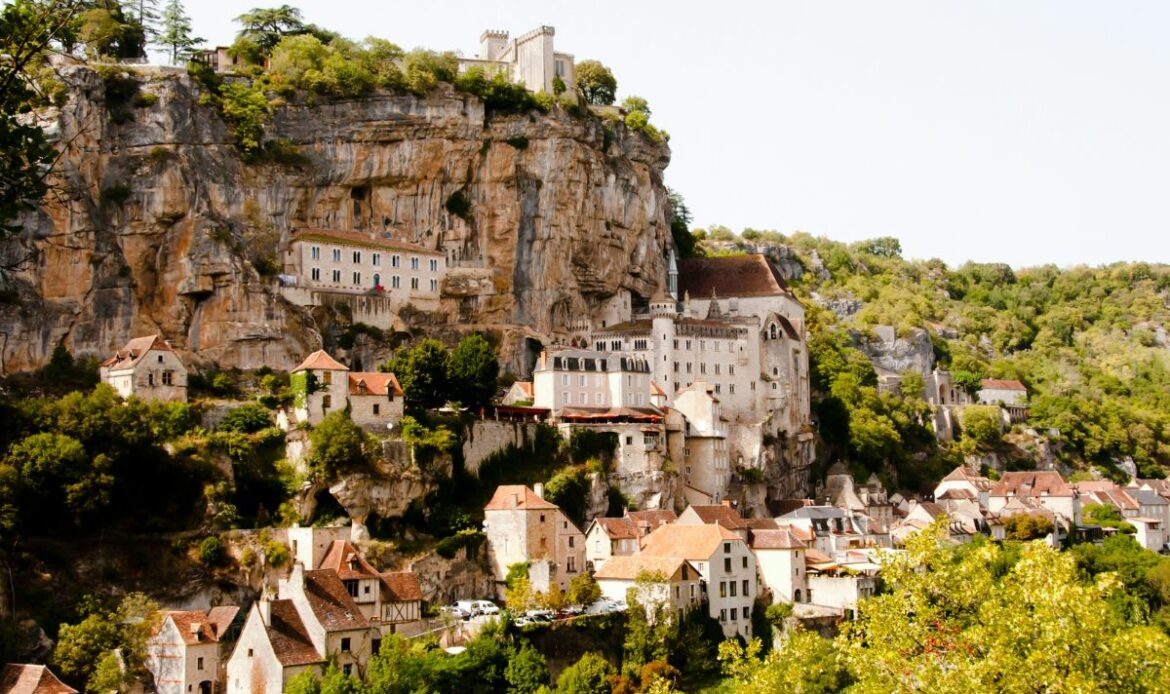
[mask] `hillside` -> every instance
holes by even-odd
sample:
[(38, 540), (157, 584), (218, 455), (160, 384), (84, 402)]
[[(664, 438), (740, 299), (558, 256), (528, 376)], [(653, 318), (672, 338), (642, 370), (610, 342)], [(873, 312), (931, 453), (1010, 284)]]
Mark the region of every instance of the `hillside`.
[[(952, 269), (940, 261), (903, 259), (899, 241), (887, 237), (848, 245), (800, 232), (789, 236), (770, 231), (745, 230), (740, 236), (718, 227), (695, 231), (699, 252), (715, 254), (762, 251), (781, 261), (798, 293), (810, 308), (813, 368), (820, 396), (814, 406), (820, 416), (825, 458), (840, 456), (871, 470), (905, 472), (904, 486), (931, 482), (963, 453), (977, 452), (968, 445), (936, 446), (922, 425), (921, 380), (905, 379), (901, 390), (910, 397), (878, 392), (874, 364), (920, 370), (928, 362), (951, 372), (956, 382), (974, 388), (982, 378), (1018, 379), (1028, 387), (1031, 413), (1027, 426), (1035, 430), (1060, 432), (1051, 438), (1060, 463), (1071, 469), (1095, 467), (1102, 474), (1118, 476), (1131, 460), (1141, 477), (1164, 477), (1170, 460), (1170, 370), (1170, 346), (1165, 327), (1169, 312), (1170, 267), (1139, 262), (1063, 269), (1054, 266), (1014, 269), (1005, 264), (968, 263)], [(904, 360), (886, 359), (871, 347), (881, 326), (893, 326)], [(1025, 455), (1017, 464), (1035, 463)]]

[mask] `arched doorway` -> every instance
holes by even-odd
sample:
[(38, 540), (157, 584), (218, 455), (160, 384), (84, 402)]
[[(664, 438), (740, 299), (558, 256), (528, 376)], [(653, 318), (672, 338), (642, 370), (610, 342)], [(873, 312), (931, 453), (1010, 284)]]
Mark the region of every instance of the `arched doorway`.
[(199, 690), (199, 694), (212, 694), (212, 682), (205, 680), (200, 682), (198, 686)]
[(800, 589), (796, 589), (794, 595), (794, 603), (802, 603), (802, 593)]

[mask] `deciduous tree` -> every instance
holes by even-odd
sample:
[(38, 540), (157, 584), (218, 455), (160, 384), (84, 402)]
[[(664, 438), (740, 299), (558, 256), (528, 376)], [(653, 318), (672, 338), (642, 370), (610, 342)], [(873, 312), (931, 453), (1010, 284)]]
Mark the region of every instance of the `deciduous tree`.
[(612, 105), (615, 99), (617, 88), (617, 81), (610, 69), (598, 61), (594, 60), (584, 60), (575, 65), (575, 77), (577, 89), (582, 98), (587, 104), (598, 105)]

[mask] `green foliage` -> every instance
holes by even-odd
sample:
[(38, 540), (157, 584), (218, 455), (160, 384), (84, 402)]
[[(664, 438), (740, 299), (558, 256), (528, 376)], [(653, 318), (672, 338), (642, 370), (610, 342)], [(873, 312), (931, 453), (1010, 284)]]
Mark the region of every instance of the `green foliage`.
[(672, 237), (679, 258), (690, 258), (699, 255), (694, 236), (689, 232), (689, 226), (692, 220), (692, 216), (681, 194), (668, 188), (668, 196), (671, 212), (671, 218), (670, 225)]
[(597, 105), (611, 105), (614, 101), (617, 89), (617, 81), (610, 69), (598, 61), (594, 60), (584, 60), (577, 63), (574, 68), (576, 85), (580, 96), (586, 104)]
[(128, 185), (121, 183), (117, 183), (101, 189), (101, 203), (120, 207), (131, 197), (132, 191)]
[(450, 392), (448, 381), (448, 363), (449, 353), (442, 343), (433, 339), (425, 339), (404, 353), (400, 352), (388, 366), (388, 370), (394, 372), (403, 389), (406, 402), (408, 406), (427, 408), (437, 407), (447, 402)]
[(246, 155), (259, 150), (262, 146), (264, 131), (264, 124), (271, 111), (271, 106), (259, 87), (238, 82), (231, 82), (223, 85), (220, 91), (220, 111), (225, 121), (231, 126), (239, 147)]
[(465, 528), (452, 535), (441, 540), (436, 545), (435, 550), (440, 556), (451, 560), (459, 549), (466, 547), (468, 556), (472, 556), (475, 550), (486, 538), (483, 532), (472, 528)]
[(1026, 514), (1016, 514), (1003, 519), (1005, 534), (1008, 539), (1020, 541), (1026, 541), (1043, 538), (1053, 532), (1053, 523), (1045, 517)]
[(719, 647), (719, 656), (726, 672), (735, 682), (734, 691), (746, 694), (762, 694), (776, 692), (798, 692), (810, 694), (828, 694), (845, 690), (851, 679), (841, 655), (835, 648), (833, 642), (814, 633), (798, 628), (783, 640), (779, 649), (765, 655), (760, 639), (752, 639), (745, 647), (733, 640), (726, 641)]
[(616, 670), (605, 658), (595, 652), (587, 652), (577, 662), (563, 670), (557, 680), (556, 687), (557, 694), (610, 694), (609, 677), (616, 675)]
[[(108, 609), (93, 601), (88, 601), (78, 624), (62, 624), (51, 661), (59, 674), (67, 680), (85, 685), (87, 691), (111, 691), (111, 687), (119, 690), (134, 679), (143, 676), (147, 639), (157, 623), (159, 606), (142, 593), (128, 593), (114, 609)], [(125, 672), (108, 656), (115, 648), (120, 650), (125, 666)]]
[(969, 440), (977, 446), (983, 448), (991, 447), (1000, 440), (1000, 411), (997, 406), (979, 405), (966, 405), (960, 411), (960, 420), (963, 439)]
[(586, 508), (589, 492), (589, 482), (582, 468), (577, 465), (559, 472), (548, 481), (545, 486), (545, 498), (559, 507), (579, 528), (584, 526)]
[(233, 409), (227, 413), (217, 426), (220, 431), (226, 431), (244, 433), (255, 433), (268, 428), (272, 426), (272, 420), (266, 408), (259, 404), (249, 403)]
[(403, 60), (404, 85), (408, 90), (422, 96), (441, 82), (453, 83), (458, 75), (458, 57), (449, 51), (441, 53), (420, 48), (413, 50), (406, 54)]
[(471, 203), (462, 189), (452, 193), (445, 202), (445, 208), (449, 214), (470, 221), (471, 217)]
[(194, 48), (202, 43), (203, 39), (193, 35), (190, 17), (186, 13), (184, 6), (180, 0), (168, 0), (163, 12), (161, 20), (161, 32), (154, 42), (168, 50), (170, 54), (170, 63), (173, 65), (190, 58)]
[(227, 558), (227, 553), (226, 548), (221, 540), (216, 536), (209, 536), (202, 541), (199, 546), (199, 557), (202, 564), (210, 568), (218, 567), (223, 565)]
[(583, 572), (571, 578), (569, 589), (566, 596), (568, 603), (574, 605), (589, 605), (601, 598), (601, 589), (591, 573)]
[(485, 338), (477, 334), (471, 334), (462, 338), (447, 360), (447, 384), (450, 389), (451, 399), (457, 400), (466, 407), (477, 408), (489, 405), (496, 392), (499, 372), (499, 362), (495, 350)]
[(366, 469), (370, 466), (377, 455), (374, 441), (352, 421), (347, 412), (338, 411), (328, 414), (310, 433), (311, 452), (308, 459), (309, 468), (313, 475), (322, 480), (333, 480), (350, 471)]
[(524, 644), (508, 662), (504, 675), (510, 691), (519, 694), (533, 694), (548, 685), (550, 676), (547, 661), (543, 655), (530, 645)]

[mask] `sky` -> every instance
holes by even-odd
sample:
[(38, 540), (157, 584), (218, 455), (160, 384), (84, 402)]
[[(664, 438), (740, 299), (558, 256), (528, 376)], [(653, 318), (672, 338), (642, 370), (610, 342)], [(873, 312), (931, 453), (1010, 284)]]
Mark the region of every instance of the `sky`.
[(1170, 3), (1132, 0), (1085, 1), (1075, 0), (828, 0), (749, 2), (692, 2), (688, 0), (463, 1), (283, 0), (269, 3), (186, 0), (196, 33), (212, 44), (229, 44), (238, 28), (232, 19), (250, 7), (288, 3), (302, 10), (306, 20), (356, 39), (375, 34), (408, 49), (418, 46), (475, 55), (482, 30), (501, 29), (517, 35), (542, 24), (556, 27), (556, 50), (603, 61), (617, 76), (620, 99), (633, 94), (648, 99), (656, 125), (669, 133), (672, 156), (665, 182), (684, 196), (696, 225), (801, 231), (845, 242), (896, 235), (908, 258), (1009, 263), (1013, 266), (1099, 264), (1121, 260), (1170, 261)]

